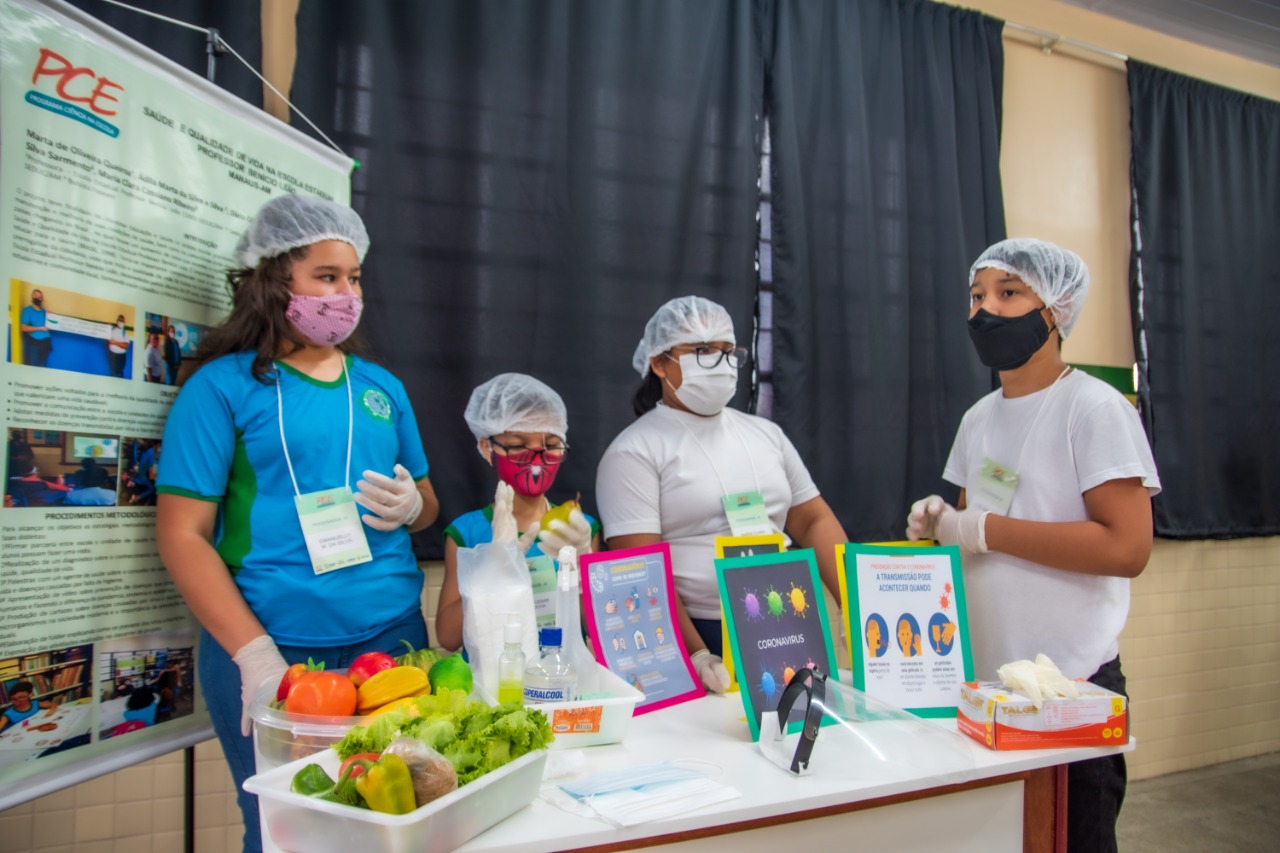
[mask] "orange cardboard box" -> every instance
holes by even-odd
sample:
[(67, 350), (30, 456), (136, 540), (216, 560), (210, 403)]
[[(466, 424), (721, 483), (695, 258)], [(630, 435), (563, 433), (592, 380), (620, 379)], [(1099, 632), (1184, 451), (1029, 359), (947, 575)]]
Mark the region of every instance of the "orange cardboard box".
[(1126, 697), (1082, 680), (1077, 684), (1080, 695), (1076, 698), (1046, 698), (1039, 709), (1026, 697), (1010, 690), (997, 682), (968, 682), (962, 685), (957, 720), (959, 730), (992, 749), (1005, 750), (1092, 746), (1118, 746), (1127, 743), (1128, 733)]

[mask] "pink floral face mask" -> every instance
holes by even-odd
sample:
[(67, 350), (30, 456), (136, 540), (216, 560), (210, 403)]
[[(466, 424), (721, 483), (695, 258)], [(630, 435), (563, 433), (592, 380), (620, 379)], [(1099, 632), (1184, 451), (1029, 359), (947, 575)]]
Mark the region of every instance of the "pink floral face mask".
[(335, 346), (346, 340), (358, 325), (363, 309), (363, 300), (353, 293), (320, 296), (292, 295), (286, 313), (287, 319), (302, 336), (315, 346)]

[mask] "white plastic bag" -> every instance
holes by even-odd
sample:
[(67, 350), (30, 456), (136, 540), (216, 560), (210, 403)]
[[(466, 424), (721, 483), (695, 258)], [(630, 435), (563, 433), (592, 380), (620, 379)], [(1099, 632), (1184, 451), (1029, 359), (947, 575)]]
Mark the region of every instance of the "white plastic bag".
[(512, 616), (522, 627), (522, 648), (529, 663), (539, 658), (533, 595), (528, 568), (513, 542), (492, 542), (458, 550), (458, 583), (463, 605), (463, 637), (474, 679), (490, 697), (496, 697), (498, 686), (498, 661), (504, 646), (503, 629)]

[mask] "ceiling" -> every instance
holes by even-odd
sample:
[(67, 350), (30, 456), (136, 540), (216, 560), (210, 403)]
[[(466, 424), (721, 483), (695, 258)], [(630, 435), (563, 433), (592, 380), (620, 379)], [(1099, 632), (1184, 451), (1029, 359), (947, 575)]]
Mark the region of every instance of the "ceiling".
[(1280, 0), (1058, 0), (1070, 5), (1091, 10), (1132, 24), (1280, 68)]

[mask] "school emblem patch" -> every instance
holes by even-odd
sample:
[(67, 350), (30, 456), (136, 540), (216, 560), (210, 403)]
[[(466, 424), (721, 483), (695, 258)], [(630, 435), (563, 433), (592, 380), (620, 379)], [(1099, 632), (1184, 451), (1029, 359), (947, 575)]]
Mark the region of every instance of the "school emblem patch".
[(379, 390), (370, 388), (364, 391), (360, 398), (360, 403), (363, 410), (376, 420), (390, 424), (392, 414), (392, 406), (386, 395)]

